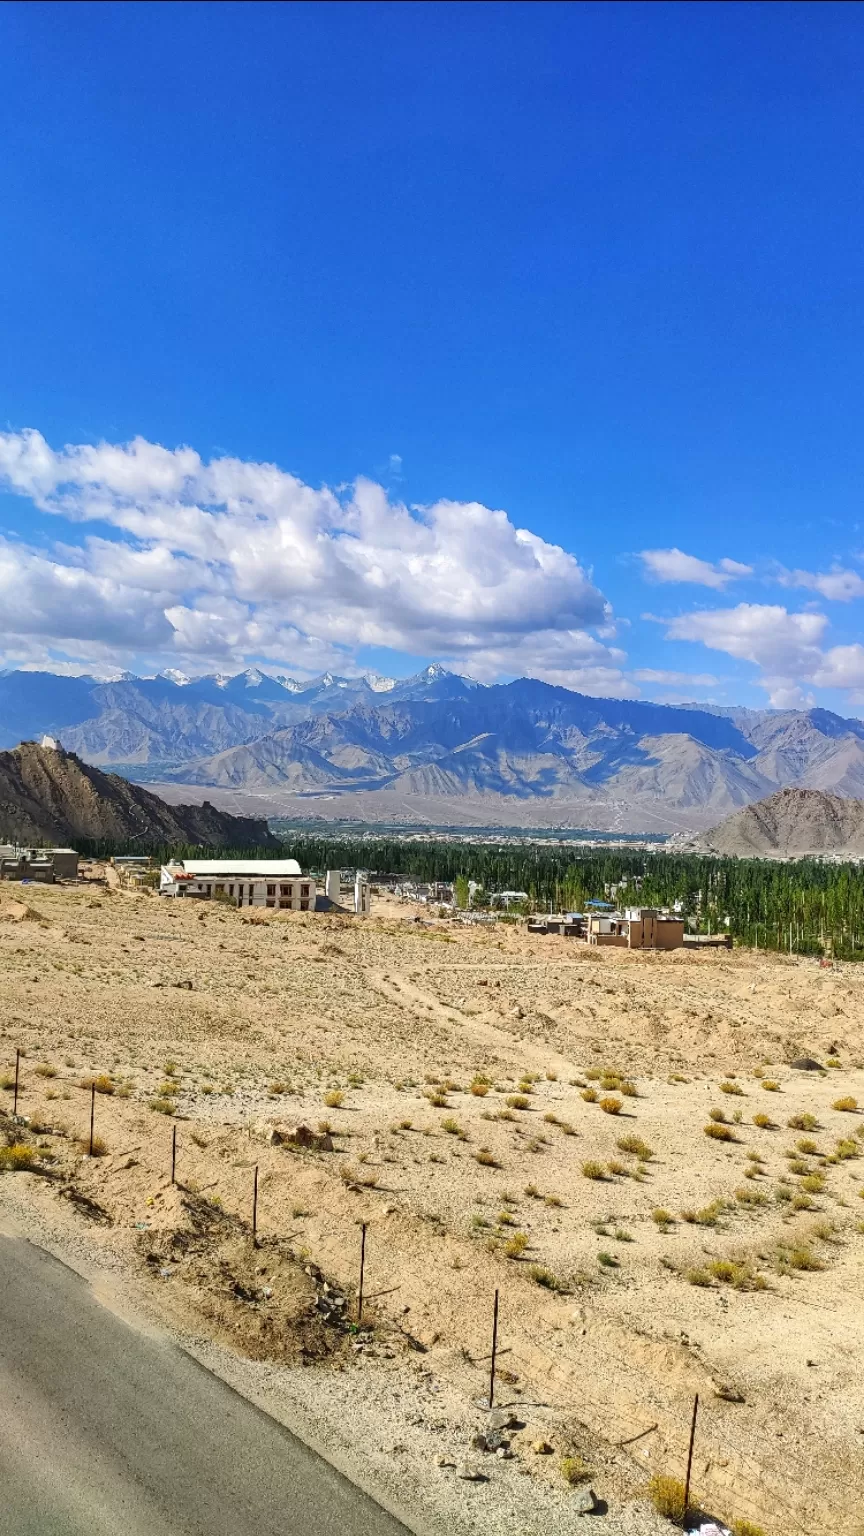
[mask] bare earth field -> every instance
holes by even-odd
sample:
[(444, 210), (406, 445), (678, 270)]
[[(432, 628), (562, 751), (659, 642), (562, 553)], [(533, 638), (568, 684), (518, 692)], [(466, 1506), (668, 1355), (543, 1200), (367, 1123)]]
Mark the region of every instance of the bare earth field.
[[(0, 1214), (137, 1302), (269, 1410), (300, 1426), (419, 1529), (530, 1535), (579, 1529), (580, 1457), (602, 1507), (596, 1523), (611, 1536), (667, 1530), (644, 1497), (652, 1473), (682, 1476), (694, 1394), (700, 1394), (693, 1489), (705, 1511), (775, 1532), (861, 1536), (864, 1451), (864, 1376), (860, 1364), (864, 1266), (864, 1132), (864, 975), (859, 969), (747, 954), (629, 954), (506, 930), (414, 923), (412, 909), (380, 900), (371, 919), (249, 913), (103, 889), (0, 889), (0, 1072), (23, 1050), (18, 1129), (4, 1076), (0, 1144), (28, 1139), (44, 1159), (39, 1169), (0, 1177)], [(501, 1304), (498, 1400), (513, 1412), (500, 1454), (470, 1445), (484, 1423), (493, 1292)], [(269, 1127), (329, 1126), (332, 1151), (274, 1144)], [(368, 1223), (363, 1331), (339, 1321), (355, 1317), (361, 1222)], [(94, 1075), (96, 1120), (99, 1157), (85, 1156)], [(838, 1063), (817, 1074), (787, 1064), (804, 1054)], [(251, 1242), (253, 1167), (259, 1165), (258, 1246)], [(173, 1127), (177, 1126), (177, 1187), (169, 1182)]]

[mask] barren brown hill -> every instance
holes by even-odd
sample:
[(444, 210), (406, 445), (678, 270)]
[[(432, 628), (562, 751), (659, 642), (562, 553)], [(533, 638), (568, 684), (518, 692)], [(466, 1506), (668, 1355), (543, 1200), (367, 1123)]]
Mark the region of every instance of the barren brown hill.
[(829, 853), (864, 855), (864, 801), (844, 798), (818, 790), (786, 788), (735, 813), (699, 838), (696, 846), (704, 850), (739, 856), (768, 855), (799, 855)]
[(106, 774), (60, 748), (45, 747), (26, 741), (12, 750), (0, 753), (0, 841), (27, 842), (69, 842), (80, 838), (131, 840), (139, 845), (156, 842), (181, 842), (213, 847), (276, 844), (263, 820), (232, 816), (208, 804), (170, 806), (154, 794), (116, 775)]

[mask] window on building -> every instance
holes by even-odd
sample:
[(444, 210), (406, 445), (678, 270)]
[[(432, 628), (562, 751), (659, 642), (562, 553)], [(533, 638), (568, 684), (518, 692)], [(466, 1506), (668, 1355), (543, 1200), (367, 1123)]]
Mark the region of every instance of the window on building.
[(276, 891), (275, 884), (267, 884), (267, 897), (275, 897)]
[(309, 902), (308, 898), (301, 898), (300, 903), (300, 911), (309, 911)]
[(301, 898), (308, 898), (310, 893), (310, 888), (308, 884), (303, 884), (300, 888), (300, 892)]
[(290, 909), (291, 905), (291, 901), (290, 897), (284, 897), (280, 899), (279, 905), (281, 909)]
[(292, 889), (290, 884), (282, 884), (280, 887), (280, 895), (284, 897), (292, 895)]
[(275, 898), (268, 897), (265, 903), (266, 907), (270, 908), (274, 908), (276, 904)]

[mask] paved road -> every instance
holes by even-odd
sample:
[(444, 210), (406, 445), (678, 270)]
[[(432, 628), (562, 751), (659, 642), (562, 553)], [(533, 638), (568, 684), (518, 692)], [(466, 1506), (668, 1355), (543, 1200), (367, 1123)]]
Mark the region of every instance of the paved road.
[(407, 1536), (407, 1529), (288, 1432), (168, 1342), (140, 1334), (98, 1303), (83, 1280), (35, 1246), (0, 1235), (0, 1533), (4, 1536), (344, 1536)]

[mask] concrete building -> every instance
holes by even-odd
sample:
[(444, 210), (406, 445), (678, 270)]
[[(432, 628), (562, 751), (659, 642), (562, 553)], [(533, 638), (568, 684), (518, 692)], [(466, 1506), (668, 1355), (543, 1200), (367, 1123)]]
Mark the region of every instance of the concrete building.
[(161, 868), (159, 886), (160, 895), (226, 901), (236, 906), (296, 911), (334, 910), (364, 916), (369, 915), (371, 904), (371, 886), (366, 872), (331, 870), (326, 873), (321, 890), (315, 875), (302, 874), (296, 859), (262, 860), (239, 857), (230, 859), (188, 859), (175, 861)]
[(64, 848), (20, 848), (13, 845), (0, 846), (0, 880), (12, 881), (28, 880), (51, 884), (61, 880), (77, 881), (79, 856), (75, 850)]
[(161, 866), (159, 894), (175, 897), (194, 897), (207, 900), (225, 900), (236, 906), (301, 911), (315, 911), (317, 895), (314, 877), (303, 876), (296, 859), (259, 860), (242, 858), (216, 860), (185, 859)]
[(624, 912), (594, 913), (588, 917), (587, 936), (589, 944), (637, 949), (670, 950), (684, 947), (684, 923), (682, 918), (653, 908), (627, 908)]

